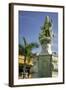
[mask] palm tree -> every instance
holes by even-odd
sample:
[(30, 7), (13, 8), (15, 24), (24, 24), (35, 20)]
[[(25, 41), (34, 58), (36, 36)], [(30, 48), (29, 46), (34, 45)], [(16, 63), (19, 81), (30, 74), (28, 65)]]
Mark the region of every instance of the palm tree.
[[(32, 53), (32, 49), (34, 48), (38, 48), (38, 44), (36, 43), (27, 43), (26, 39), (23, 37), (24, 45), (19, 46), (22, 48), (22, 49), (24, 57), (24, 61), (23, 74), (23, 78), (25, 78), (26, 70), (26, 59), (28, 56), (28, 64), (30, 62)], [(29, 78), (29, 74), (28, 72), (28, 76)], [(21, 49), (20, 48), (20, 50), (21, 50)]]

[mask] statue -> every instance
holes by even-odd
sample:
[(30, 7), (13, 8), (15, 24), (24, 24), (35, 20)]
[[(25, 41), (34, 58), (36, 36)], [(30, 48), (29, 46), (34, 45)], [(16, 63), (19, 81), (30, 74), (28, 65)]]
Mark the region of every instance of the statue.
[(39, 35), (39, 40), (42, 47), (42, 51), (41, 54), (51, 54), (52, 53), (51, 50), (51, 45), (52, 33), (52, 21), (49, 16), (46, 16), (44, 25), (41, 27), (41, 31)]
[(52, 77), (52, 52), (51, 47), (52, 33), (52, 21), (49, 16), (46, 16), (44, 24), (41, 28), (41, 31), (39, 35), (39, 39), (42, 49), (39, 56), (38, 67), (38, 77)]

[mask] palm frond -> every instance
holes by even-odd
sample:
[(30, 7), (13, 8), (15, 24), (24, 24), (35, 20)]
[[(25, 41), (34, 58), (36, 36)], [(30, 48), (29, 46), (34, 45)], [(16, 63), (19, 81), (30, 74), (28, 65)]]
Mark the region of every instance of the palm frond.
[(27, 41), (26, 41), (25, 37), (23, 37), (24, 45), (26, 46), (27, 45)]
[(38, 48), (40, 46), (36, 43), (30, 43), (27, 47), (32, 49), (33, 48)]

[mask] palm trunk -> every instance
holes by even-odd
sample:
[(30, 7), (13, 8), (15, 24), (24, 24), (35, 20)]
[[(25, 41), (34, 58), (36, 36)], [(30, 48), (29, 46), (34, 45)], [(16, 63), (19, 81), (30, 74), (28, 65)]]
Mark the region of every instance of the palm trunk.
[(24, 60), (23, 72), (23, 78), (25, 78), (26, 74), (26, 54)]

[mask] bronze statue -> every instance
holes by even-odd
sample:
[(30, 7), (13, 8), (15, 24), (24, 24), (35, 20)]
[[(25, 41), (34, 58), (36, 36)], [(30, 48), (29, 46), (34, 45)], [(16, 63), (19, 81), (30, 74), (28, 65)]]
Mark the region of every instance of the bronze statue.
[(46, 16), (44, 24), (41, 28), (41, 31), (39, 35), (39, 40), (42, 45), (44, 42), (46, 43), (48, 40), (48, 42), (51, 41), (52, 33), (52, 21), (49, 16)]

